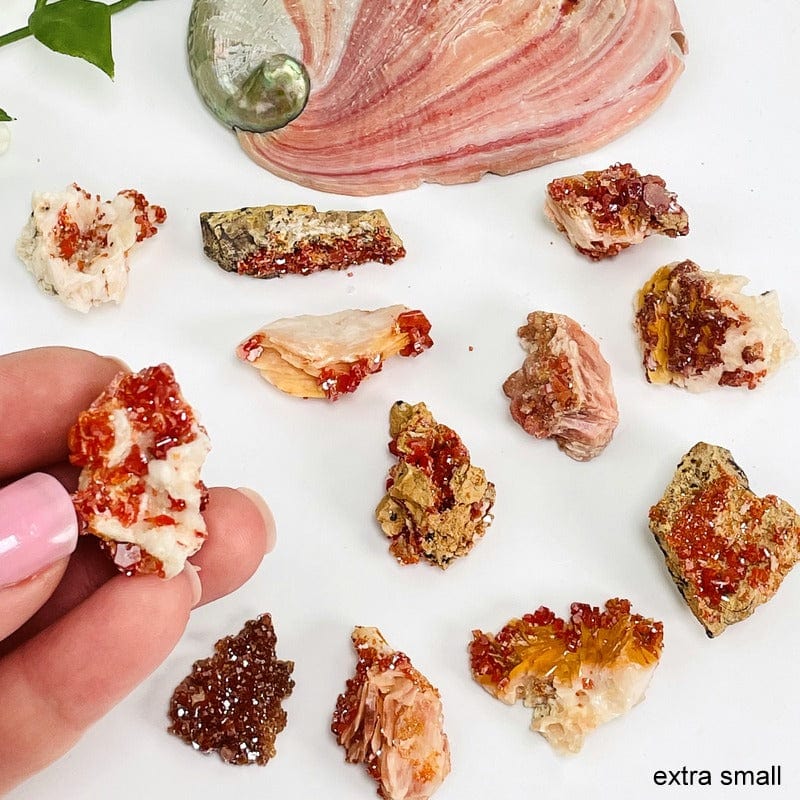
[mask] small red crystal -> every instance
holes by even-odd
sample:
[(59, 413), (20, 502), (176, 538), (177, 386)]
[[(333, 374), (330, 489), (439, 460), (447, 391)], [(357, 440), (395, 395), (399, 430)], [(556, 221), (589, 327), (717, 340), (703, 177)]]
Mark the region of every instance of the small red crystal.
[(398, 317), (396, 323), (398, 330), (408, 335), (410, 341), (400, 352), (400, 356), (416, 356), (433, 345), (433, 341), (429, 335), (431, 324), (423, 312), (419, 310), (412, 310), (401, 313)]
[(379, 356), (375, 358), (364, 358), (338, 366), (334, 369), (328, 368), (322, 369), (317, 379), (318, 383), (328, 400), (335, 401), (344, 394), (354, 392), (365, 378), (369, 375), (378, 372), (382, 369), (383, 363)]

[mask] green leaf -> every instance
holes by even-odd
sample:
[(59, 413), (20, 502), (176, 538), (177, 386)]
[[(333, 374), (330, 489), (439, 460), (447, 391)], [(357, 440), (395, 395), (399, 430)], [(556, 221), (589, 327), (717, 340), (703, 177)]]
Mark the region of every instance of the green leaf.
[(0, 122), (4, 122), (11, 121), (14, 119), (6, 113), (1, 107), (0, 109)]
[(100, 68), (110, 77), (114, 77), (114, 65), (111, 47), (111, 13), (108, 5), (92, 0), (56, 0), (58, 1), (37, 7), (29, 18), (28, 25), (35, 38), (50, 49), (60, 53), (81, 58)]

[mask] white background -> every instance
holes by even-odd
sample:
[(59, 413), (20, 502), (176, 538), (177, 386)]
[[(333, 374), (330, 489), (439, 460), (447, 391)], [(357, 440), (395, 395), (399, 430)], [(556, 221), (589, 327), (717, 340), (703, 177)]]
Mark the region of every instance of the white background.
[[(210, 431), (214, 447), (205, 474), (208, 484), (252, 485), (270, 501), (278, 523), (278, 546), (243, 590), (193, 614), (188, 631), (165, 664), (59, 762), (11, 794), (21, 798), (316, 797), (337, 800), (374, 797), (375, 787), (361, 767), (349, 766), (328, 730), (332, 708), (355, 664), (348, 635), (354, 624), (378, 626), (441, 690), (454, 767), (436, 799), (569, 797), (575, 792), (627, 798), (674, 796), (675, 788), (656, 788), (652, 776), (657, 769), (759, 769), (782, 763), (784, 787), (760, 792), (797, 796), (798, 686), (800, 574), (790, 574), (775, 599), (716, 640), (708, 640), (670, 581), (646, 521), (682, 454), (699, 439), (729, 447), (759, 494), (771, 492), (800, 505), (795, 455), (800, 448), (797, 414), (800, 361), (794, 360), (757, 391), (722, 389), (701, 395), (646, 384), (632, 327), (633, 294), (658, 266), (681, 259), (750, 278), (752, 292), (778, 289), (787, 329), (800, 339), (800, 284), (797, 251), (798, 181), (796, 143), (800, 137), (796, 61), (800, 8), (793, 0), (679, 2), (690, 47), (685, 72), (662, 107), (633, 132), (592, 154), (522, 174), (456, 187), (436, 186), (365, 200), (321, 194), (275, 178), (248, 161), (233, 137), (207, 114), (193, 91), (183, 54), (189, 3), (163, 0), (139, 4), (113, 19), (117, 79), (27, 41), (0, 50), (0, 105), (15, 117), (10, 150), (0, 158), (0, 351), (60, 343), (118, 355), (135, 368), (167, 360)], [(636, 611), (665, 621), (665, 650), (644, 703), (592, 734), (579, 756), (561, 757), (528, 727), (529, 711), (502, 706), (471, 681), (466, 653), (471, 628), (497, 631), (508, 619), (546, 604), (562, 615), (573, 600), (600, 604), (613, 595), (630, 598)], [(439, 420), (457, 430), (497, 488), (496, 521), (472, 554), (443, 573), (426, 565), (396, 565), (372, 516), (391, 460), (387, 451), (389, 406), (396, 400), (425, 401)], [(217, 639), (265, 610), (274, 615), (280, 657), (296, 661), (296, 687), (275, 758), (267, 767), (230, 767), (165, 734), (170, 691)], [(13, 251), (34, 190), (58, 190), (73, 181), (106, 197), (131, 186), (168, 209), (168, 223), (134, 255), (128, 293), (121, 306), (97, 308), (85, 317), (40, 292)], [(396, 359), (349, 397), (334, 404), (293, 399), (272, 388), (233, 356), (234, 345), (262, 324), (282, 316), (395, 304), (421, 308), (433, 323), (434, 348), (417, 359)], [(409, 255), (392, 267), (367, 265), (345, 272), (261, 282), (223, 272), (202, 254), (198, 213), (268, 203), (314, 203), (321, 209), (382, 207), (403, 239)], [(534, 308), (567, 313), (597, 338), (612, 368), (622, 421), (603, 456), (585, 465), (568, 459), (552, 442), (531, 439), (511, 420), (500, 384), (523, 361), (515, 330)], [(543, 188), (551, 178), (629, 160), (642, 171), (661, 174), (689, 212), (692, 232), (682, 240), (655, 238), (609, 262), (595, 264), (576, 254), (542, 217)], [(0, 16), (3, 31), (22, 25), (33, 0), (5, 0)], [(683, 791), (707, 797), (751, 797), (755, 791), (717, 787)]]

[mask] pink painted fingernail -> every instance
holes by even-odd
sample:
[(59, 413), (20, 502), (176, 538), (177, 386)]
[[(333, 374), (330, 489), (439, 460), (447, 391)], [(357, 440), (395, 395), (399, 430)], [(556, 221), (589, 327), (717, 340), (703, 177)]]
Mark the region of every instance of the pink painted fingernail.
[(35, 473), (0, 489), (0, 588), (12, 585), (32, 576), (46, 567), (71, 554), (77, 545), (78, 527), (74, 508), (69, 494), (59, 481), (47, 474)]

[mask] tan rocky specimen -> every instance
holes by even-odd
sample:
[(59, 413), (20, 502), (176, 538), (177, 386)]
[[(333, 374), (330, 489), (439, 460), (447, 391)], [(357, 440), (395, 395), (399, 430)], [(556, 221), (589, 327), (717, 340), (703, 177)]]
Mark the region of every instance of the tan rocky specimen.
[(387, 493), (377, 506), (376, 517), (385, 535), (392, 540), (390, 549), (400, 563), (416, 563), (422, 558), (445, 570), (456, 558), (467, 554), (483, 535), (493, 519), (490, 513), (495, 499), (495, 486), (486, 479), (484, 470), (472, 465), (468, 451), (455, 431), (437, 422), (422, 402), (414, 405), (399, 401), (392, 406), (390, 414), (390, 452), (398, 458), (398, 463), (391, 468), (387, 484)]
[(650, 527), (666, 558), (666, 564), (675, 583), (692, 611), (711, 637), (719, 635), (727, 626), (742, 621), (776, 593), (783, 579), (800, 558), (800, 517), (787, 502), (773, 495), (759, 497), (750, 490), (748, 480), (727, 449), (701, 442), (694, 446), (682, 459), (662, 498), (649, 512)]

